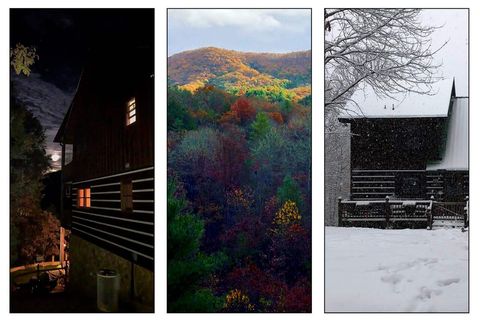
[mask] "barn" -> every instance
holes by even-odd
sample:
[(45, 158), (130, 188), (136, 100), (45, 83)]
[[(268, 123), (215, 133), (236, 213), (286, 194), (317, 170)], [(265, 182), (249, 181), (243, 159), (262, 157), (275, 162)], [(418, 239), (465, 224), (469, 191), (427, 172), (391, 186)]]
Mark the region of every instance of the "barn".
[[(439, 82), (433, 95), (409, 94), (402, 102), (377, 99), (368, 99), (370, 113), (351, 113), (340, 116), (339, 121), (349, 125), (351, 153), (350, 166), (350, 195), (348, 199), (338, 199), (338, 225), (408, 226), (430, 226), (436, 221), (450, 220), (465, 224), (468, 204), (469, 183), (468, 132), (469, 98), (456, 95), (454, 78)], [(412, 110), (419, 111), (412, 114)]]
[(136, 46), (130, 47), (123, 45), (117, 48), (110, 47), (106, 50), (91, 50), (73, 99), (54, 140), (62, 146), (62, 226), (72, 231), (69, 243), (70, 271), (70, 287), (91, 297), (96, 297), (96, 274), (99, 269), (113, 269), (119, 272), (121, 279), (120, 301), (144, 311), (153, 311), (154, 229), (154, 111), (153, 48)]

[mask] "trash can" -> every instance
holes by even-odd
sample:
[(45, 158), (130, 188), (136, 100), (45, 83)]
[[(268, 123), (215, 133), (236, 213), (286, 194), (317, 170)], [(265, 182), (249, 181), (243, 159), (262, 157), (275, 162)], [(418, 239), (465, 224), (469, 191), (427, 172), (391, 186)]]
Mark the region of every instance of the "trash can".
[(120, 275), (114, 270), (102, 269), (97, 272), (97, 307), (100, 311), (107, 312), (118, 312), (118, 306), (120, 283)]

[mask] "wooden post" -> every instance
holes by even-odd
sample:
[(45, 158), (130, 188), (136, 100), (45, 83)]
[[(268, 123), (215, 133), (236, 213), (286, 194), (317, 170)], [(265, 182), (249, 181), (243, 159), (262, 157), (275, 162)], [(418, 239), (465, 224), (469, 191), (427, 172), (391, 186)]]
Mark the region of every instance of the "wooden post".
[(137, 260), (137, 254), (133, 253), (132, 254), (131, 268), (131, 272), (130, 295), (130, 299), (133, 301), (135, 299), (136, 295), (136, 288), (135, 269), (135, 264)]
[(429, 230), (432, 230), (433, 224), (433, 220), (434, 202), (434, 197), (433, 194), (430, 198), (431, 202), (431, 207), (427, 214), (428, 214), (428, 224)]
[(390, 211), (389, 196), (386, 196), (385, 201), (385, 212), (386, 228), (389, 228), (390, 226)]
[(464, 228), (468, 227), (468, 212), (469, 198), (467, 195), (465, 198), (466, 203), (465, 201), (464, 214)]
[(337, 201), (338, 205), (337, 204), (338, 221), (338, 226), (341, 227), (343, 223), (342, 220), (342, 197), (338, 197)]
[(60, 241), (59, 256), (60, 262), (62, 267), (63, 267), (65, 258), (64, 253), (65, 253), (64, 246), (65, 248), (65, 243), (64, 239), (65, 235), (65, 229), (62, 227), (60, 227)]
[(65, 162), (65, 142), (64, 144), (63, 139), (62, 137), (61, 150), (61, 160), (60, 181), (60, 225), (64, 225), (65, 221), (64, 212), (64, 200), (65, 192), (64, 188), (65, 188), (64, 180), (65, 178), (64, 174)]

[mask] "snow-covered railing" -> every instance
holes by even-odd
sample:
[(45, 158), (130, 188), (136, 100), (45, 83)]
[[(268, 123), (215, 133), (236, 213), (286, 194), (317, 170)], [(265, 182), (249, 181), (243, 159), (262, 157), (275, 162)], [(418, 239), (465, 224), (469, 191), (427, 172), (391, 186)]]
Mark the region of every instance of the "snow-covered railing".
[(463, 222), (464, 226), (468, 226), (468, 196), (465, 202), (444, 202), (436, 201), (433, 197), (429, 200), (411, 200), (391, 199), (387, 196), (384, 200), (346, 200), (338, 199), (338, 225), (342, 226), (366, 223), (388, 227), (398, 222), (419, 223), (431, 227), (435, 220), (446, 220)]
[(389, 227), (392, 223), (401, 222), (423, 222), (428, 223), (431, 216), (432, 202), (428, 200), (391, 200), (388, 196), (383, 200), (360, 201), (350, 200), (343, 200), (339, 197), (338, 204), (338, 222), (339, 226), (353, 224), (363, 222), (368, 222), (377, 223)]
[(456, 221), (463, 224), (465, 228), (468, 224), (468, 195), (463, 202), (454, 202), (434, 201), (433, 196), (431, 199), (433, 204), (432, 211), (432, 221), (438, 220), (447, 221)]

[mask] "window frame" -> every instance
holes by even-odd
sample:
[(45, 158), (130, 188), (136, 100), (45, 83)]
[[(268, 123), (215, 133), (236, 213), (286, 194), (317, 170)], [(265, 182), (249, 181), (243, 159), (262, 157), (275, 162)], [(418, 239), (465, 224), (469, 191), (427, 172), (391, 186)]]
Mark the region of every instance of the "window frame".
[(133, 209), (133, 184), (131, 180), (132, 179), (125, 179), (121, 181), (120, 191), (121, 197), (121, 211), (125, 213), (132, 213)]
[(85, 187), (83, 188), (79, 188), (77, 191), (77, 207), (80, 208), (90, 208), (91, 206), (91, 188), (89, 187)]
[(136, 97), (132, 97), (127, 101), (126, 108), (126, 125), (127, 127), (133, 125), (137, 120), (137, 106)]

